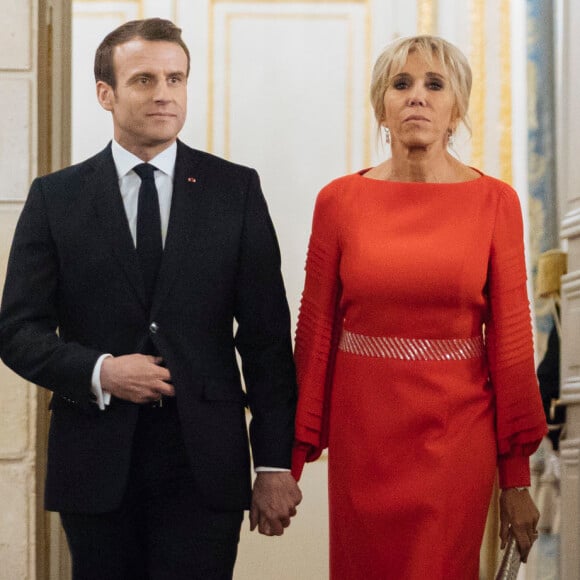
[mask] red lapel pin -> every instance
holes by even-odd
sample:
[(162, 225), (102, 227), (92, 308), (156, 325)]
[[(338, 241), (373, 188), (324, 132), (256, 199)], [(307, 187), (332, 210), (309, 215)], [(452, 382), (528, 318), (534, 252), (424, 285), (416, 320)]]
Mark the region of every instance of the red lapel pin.
[(189, 177), (188, 176), (187, 181), (191, 183), (196, 183), (196, 181), (197, 181), (195, 177)]

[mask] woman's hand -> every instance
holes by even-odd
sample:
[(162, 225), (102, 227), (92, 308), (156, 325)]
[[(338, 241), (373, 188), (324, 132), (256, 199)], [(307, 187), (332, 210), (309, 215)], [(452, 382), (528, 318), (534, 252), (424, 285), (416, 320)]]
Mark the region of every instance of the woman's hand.
[(540, 515), (527, 489), (518, 491), (515, 487), (502, 490), (500, 497), (500, 530), (501, 548), (504, 549), (507, 543), (510, 530), (515, 538), (518, 546), (522, 562), (526, 562), (530, 550), (534, 541), (538, 538), (537, 525)]

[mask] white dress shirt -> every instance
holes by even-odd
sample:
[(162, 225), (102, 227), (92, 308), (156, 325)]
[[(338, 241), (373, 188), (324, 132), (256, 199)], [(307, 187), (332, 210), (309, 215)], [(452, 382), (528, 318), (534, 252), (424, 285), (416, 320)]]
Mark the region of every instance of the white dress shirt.
[[(136, 235), (138, 203), (138, 196), (141, 183), (141, 179), (133, 169), (136, 165), (143, 163), (143, 161), (113, 140), (112, 145), (112, 154), (118, 178), (121, 195), (134, 245), (136, 245)], [(177, 145), (175, 141), (170, 146), (148, 162), (156, 168), (154, 176), (159, 198), (162, 240), (163, 246), (165, 243), (168, 227), (173, 188), (173, 183), (177, 150)], [(97, 360), (92, 374), (91, 389), (96, 398), (96, 402), (102, 411), (110, 402), (111, 395), (107, 392), (103, 392), (100, 380), (100, 372), (103, 360), (112, 355), (104, 354)]]

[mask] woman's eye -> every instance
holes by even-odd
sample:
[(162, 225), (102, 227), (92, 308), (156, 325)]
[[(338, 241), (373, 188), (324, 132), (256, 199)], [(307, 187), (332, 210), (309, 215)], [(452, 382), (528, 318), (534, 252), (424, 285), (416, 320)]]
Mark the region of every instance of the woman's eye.
[(402, 90), (408, 87), (408, 83), (405, 81), (396, 81), (393, 85), (393, 87), (397, 90)]

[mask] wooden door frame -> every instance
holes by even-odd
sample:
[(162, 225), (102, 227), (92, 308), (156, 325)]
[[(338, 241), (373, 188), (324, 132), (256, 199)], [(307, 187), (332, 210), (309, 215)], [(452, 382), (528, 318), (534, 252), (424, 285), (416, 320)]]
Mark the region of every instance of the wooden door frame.
[[(38, 0), (38, 80), (38, 117), (37, 174), (42, 175), (66, 166), (70, 163), (71, 137), (71, 54), (72, 0)], [(65, 537), (57, 514), (44, 511), (44, 484), (46, 476), (46, 463), (49, 417), (48, 404), (51, 394), (44, 389), (38, 389), (36, 412), (36, 507), (35, 514), (37, 546), (36, 555), (36, 580), (68, 580), (70, 576), (70, 559)]]

